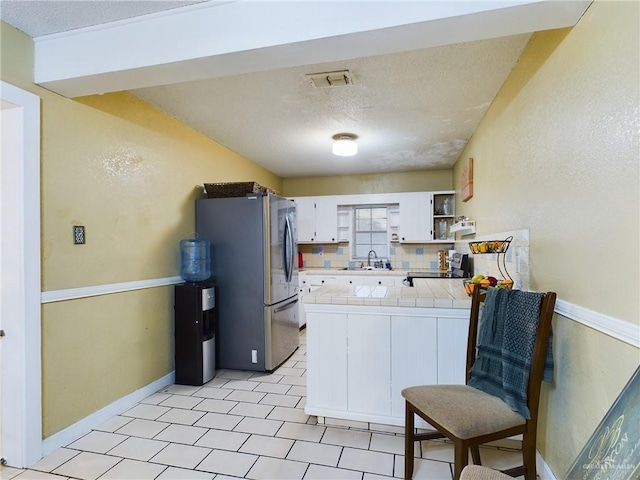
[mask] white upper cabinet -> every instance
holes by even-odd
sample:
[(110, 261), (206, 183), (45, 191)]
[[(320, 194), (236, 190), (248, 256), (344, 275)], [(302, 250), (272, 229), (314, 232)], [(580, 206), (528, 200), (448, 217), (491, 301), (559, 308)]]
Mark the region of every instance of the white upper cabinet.
[(304, 243), (311, 240), (315, 235), (315, 203), (316, 197), (297, 197), (292, 199), (294, 200), (296, 205), (297, 231), (298, 243)]
[(434, 192), (433, 197), (433, 240), (436, 242), (446, 243), (455, 241), (455, 232), (451, 232), (451, 227), (455, 222), (455, 192)]
[(352, 219), (350, 212), (354, 205), (388, 205), (389, 233), (390, 242), (421, 244), (426, 243), (452, 243), (455, 235), (449, 230), (454, 221), (455, 191), (438, 191), (436, 192), (411, 192), (387, 194), (376, 194), (294, 197), (297, 207), (298, 231), (298, 243), (319, 243), (324, 244), (350, 241)]
[(298, 243), (337, 243), (338, 239), (337, 230), (337, 198), (334, 196), (321, 196), (317, 197), (297, 197), (293, 198), (297, 207), (296, 213), (298, 224)]
[(399, 217), (398, 240), (401, 243), (425, 243), (433, 240), (432, 223), (432, 194), (427, 192), (409, 192), (405, 193), (397, 194), (399, 201)]

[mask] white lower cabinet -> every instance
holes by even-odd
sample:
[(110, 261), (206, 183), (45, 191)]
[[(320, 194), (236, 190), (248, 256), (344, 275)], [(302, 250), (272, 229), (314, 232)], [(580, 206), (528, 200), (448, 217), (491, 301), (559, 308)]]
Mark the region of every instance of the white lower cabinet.
[(299, 272), (298, 277), (299, 281), (298, 290), (298, 307), (299, 329), (306, 325), (306, 316), (304, 306), (304, 296), (310, 291), (308, 284), (307, 276), (305, 272)]
[[(438, 318), (437, 329), (437, 341), (438, 347), (437, 351), (438, 379), (438, 384), (464, 384), (466, 380), (466, 360), (467, 342), (469, 323), (469, 317), (463, 318)], [(460, 332), (464, 332), (463, 336)]]
[(402, 281), (407, 277), (404, 275), (378, 275), (372, 273), (361, 275), (316, 275), (310, 274), (306, 275), (306, 280), (309, 286), (318, 288), (322, 286), (331, 285), (340, 285), (347, 286), (351, 285), (358, 286), (373, 286), (377, 285), (386, 286), (403, 286)]
[(347, 411), (347, 314), (313, 314), (307, 317), (307, 374), (311, 373), (314, 381), (307, 383), (307, 395), (313, 397), (316, 407), (328, 411)]
[(389, 341), (390, 333), (390, 324), (388, 316), (380, 315), (365, 315), (349, 314), (347, 322), (347, 373), (348, 383), (347, 387), (348, 411), (389, 416), (391, 409), (391, 400), (388, 386), (391, 380), (391, 350)]
[[(391, 362), (392, 367), (391, 384), (391, 415), (397, 417), (404, 417), (405, 403), (400, 391), (410, 386), (425, 384), (438, 384), (438, 356), (437, 333), (437, 318), (393, 316), (391, 320), (391, 349), (392, 353)], [(415, 352), (411, 356), (407, 352)]]
[(334, 311), (317, 312), (313, 306), (307, 312), (307, 401), (305, 409), (306, 414), (393, 425), (404, 425), (404, 401), (400, 392), (406, 387), (424, 384), (464, 384), (469, 310), (462, 309), (390, 308), (394, 310), (386, 314), (384, 307), (358, 307), (364, 312), (360, 314), (350, 309), (339, 313), (340, 305), (318, 307)]

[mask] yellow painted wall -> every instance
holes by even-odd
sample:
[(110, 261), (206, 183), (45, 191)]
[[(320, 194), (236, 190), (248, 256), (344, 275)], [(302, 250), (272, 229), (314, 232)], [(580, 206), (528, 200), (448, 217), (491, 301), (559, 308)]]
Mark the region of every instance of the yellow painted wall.
[(449, 190), (453, 189), (453, 183), (452, 170), (435, 170), (380, 174), (354, 175), (319, 177), (287, 178), (282, 180), (283, 194), (290, 197), (301, 196), (335, 195), (352, 194), (388, 193)]
[[(460, 192), (462, 163), (469, 157), (474, 157), (474, 197), (465, 203), (458, 200), (455, 211), (477, 221), (477, 235), (524, 228), (530, 229), (531, 282), (534, 289), (556, 291), (561, 300), (637, 325), (640, 321), (639, 281), (640, 155), (639, 124), (640, 112), (640, 3), (595, 1), (574, 28), (535, 34), (454, 168), (455, 189)], [(558, 315), (554, 321), (557, 368), (553, 385), (543, 387), (538, 449), (558, 478), (562, 477), (640, 362), (639, 349)]]
[[(280, 178), (178, 122), (127, 93), (111, 94), (73, 100), (65, 98), (32, 84), (33, 46), (30, 38), (4, 23), (0, 25), (1, 79), (42, 97), (41, 195), (42, 211), (42, 290), (47, 291), (176, 276), (179, 272), (178, 241), (194, 231), (193, 201), (201, 192), (196, 186), (205, 182), (254, 181), (279, 191), (283, 190)], [(47, 437), (120, 398), (169, 373), (173, 368), (173, 295), (170, 286), (139, 291), (42, 305), (43, 379), (43, 435)], [(77, 246), (72, 243), (72, 225), (85, 225), (87, 244)]]

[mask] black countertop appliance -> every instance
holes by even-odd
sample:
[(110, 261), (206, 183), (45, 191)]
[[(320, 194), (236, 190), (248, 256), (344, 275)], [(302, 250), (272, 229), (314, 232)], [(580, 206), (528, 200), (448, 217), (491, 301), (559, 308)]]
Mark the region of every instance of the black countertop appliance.
[(447, 271), (434, 270), (416, 271), (412, 271), (408, 272), (405, 282), (408, 286), (413, 286), (413, 279), (418, 278), (442, 278), (446, 279), (459, 278), (470, 278), (470, 271), (469, 258), (468, 254), (463, 254), (455, 252), (450, 257), (450, 269)]

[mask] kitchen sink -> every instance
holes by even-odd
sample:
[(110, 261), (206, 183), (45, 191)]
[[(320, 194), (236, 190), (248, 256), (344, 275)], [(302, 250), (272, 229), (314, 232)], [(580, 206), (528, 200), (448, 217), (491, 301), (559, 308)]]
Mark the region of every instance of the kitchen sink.
[(390, 270), (385, 268), (365, 267), (357, 267), (353, 268), (346, 268), (343, 270), (358, 271), (388, 271)]

